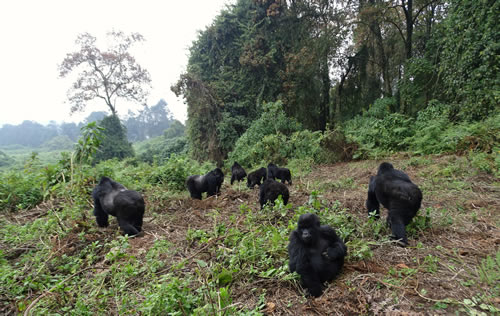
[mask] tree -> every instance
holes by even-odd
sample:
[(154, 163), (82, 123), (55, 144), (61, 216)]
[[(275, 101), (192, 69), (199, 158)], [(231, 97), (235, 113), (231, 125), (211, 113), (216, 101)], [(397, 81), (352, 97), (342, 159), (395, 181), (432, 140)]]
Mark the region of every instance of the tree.
[(114, 158), (122, 159), (128, 157), (134, 157), (134, 152), (131, 143), (128, 142), (126, 136), (126, 128), (121, 123), (119, 119), (116, 115), (110, 115), (102, 120), (98, 125), (103, 128), (102, 133), (103, 138), (101, 143), (99, 144), (99, 148), (94, 158), (94, 162), (98, 162)]
[(86, 102), (96, 99), (103, 99), (113, 115), (116, 115), (116, 99), (120, 98), (141, 103), (145, 100), (151, 79), (148, 71), (142, 68), (128, 51), (133, 44), (144, 40), (143, 36), (137, 33), (126, 34), (122, 32), (111, 31), (107, 35), (114, 44), (108, 50), (102, 51), (96, 45), (96, 38), (88, 33), (82, 33), (77, 37), (76, 44), (80, 46), (79, 50), (68, 54), (59, 67), (60, 77), (64, 78), (75, 71), (81, 70), (68, 93), (68, 97), (71, 104), (71, 113), (85, 109)]

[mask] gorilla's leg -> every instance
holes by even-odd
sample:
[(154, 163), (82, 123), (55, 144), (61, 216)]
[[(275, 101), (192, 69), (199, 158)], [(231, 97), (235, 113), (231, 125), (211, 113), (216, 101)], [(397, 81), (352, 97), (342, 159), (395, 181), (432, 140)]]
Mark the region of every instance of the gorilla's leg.
[(302, 274), (301, 282), (303, 287), (308, 289), (309, 294), (315, 297), (319, 297), (322, 293), (323, 289), (322, 284), (319, 278), (313, 271), (310, 271), (307, 273)]
[(100, 203), (98, 199), (94, 199), (94, 209), (93, 214), (95, 215), (96, 219), (96, 221), (99, 227), (108, 227), (109, 225), (108, 219), (109, 215), (103, 210)]
[(402, 246), (404, 246), (408, 245), (408, 243), (406, 235), (405, 225), (403, 219), (398, 216), (393, 214), (391, 215), (392, 212), (396, 212), (393, 210), (389, 210), (389, 214), (387, 219), (387, 223), (390, 227), (392, 232), (392, 238), (396, 240), (398, 240), (398, 244)]
[(118, 218), (118, 222), (121, 229), (123, 230), (124, 234), (126, 234), (130, 236), (138, 234), (140, 231), (126, 219), (120, 218)]

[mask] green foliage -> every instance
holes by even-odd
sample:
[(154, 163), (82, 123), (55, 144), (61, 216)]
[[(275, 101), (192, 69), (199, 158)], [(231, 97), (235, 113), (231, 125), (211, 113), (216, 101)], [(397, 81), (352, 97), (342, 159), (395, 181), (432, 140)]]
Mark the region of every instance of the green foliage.
[(0, 168), (3, 167), (9, 166), (13, 164), (15, 162), (13, 158), (12, 158), (2, 151), (0, 149)]
[(74, 143), (68, 136), (64, 135), (60, 135), (52, 138), (41, 145), (41, 147), (49, 151), (58, 150), (69, 150), (73, 148), (74, 144)]
[(155, 137), (139, 143), (135, 143), (134, 146), (136, 153), (140, 160), (150, 163), (154, 161), (161, 162), (168, 159), (172, 154), (186, 154), (188, 151), (188, 146), (187, 139), (184, 134), (185, 132), (185, 126), (177, 120), (175, 120), (168, 129), (165, 130), (163, 135)]
[(200, 174), (204, 174), (216, 167), (212, 163), (207, 162), (202, 165), (184, 155), (177, 155), (173, 154), (169, 159), (164, 161), (161, 165), (154, 166), (152, 172), (149, 177), (148, 181), (153, 184), (164, 184), (171, 190), (175, 190), (180, 191), (185, 190), (185, 181), (189, 175)]
[(80, 163), (88, 162), (92, 160), (94, 156), (102, 142), (104, 136), (102, 134), (105, 127), (98, 126), (96, 122), (91, 122), (81, 128), (81, 136), (76, 145), (75, 146), (75, 160)]
[(445, 86), (449, 101), (462, 118), (470, 120), (480, 120), (485, 119), (498, 110), (498, 106), (500, 98), (500, 78), (498, 74), (500, 67), (500, 30), (498, 22), (498, 13), (500, 9), (500, 3), (495, 0), (483, 0), (475, 1), (470, 0), (466, 1), (453, 1), (443, 27), (442, 48), (440, 66), (440, 70)]
[(41, 179), (38, 174), (27, 171), (23, 174), (16, 171), (1, 173), (2, 181), (0, 181), (0, 209), (12, 211), (20, 209), (30, 208), (35, 206), (42, 201), (43, 196)]
[(390, 104), (393, 104), (393, 98), (389, 99), (382, 99), (374, 104), (368, 111), (360, 115), (345, 123), (344, 130), (347, 137), (360, 144), (358, 152), (354, 157), (370, 157), (375, 156), (383, 152), (399, 151), (408, 149), (403, 140), (414, 135), (413, 125), (414, 119), (405, 115), (397, 113), (388, 113)]
[(102, 135), (103, 133), (103, 138), (98, 150), (94, 158), (94, 162), (98, 162), (117, 157), (115, 158), (121, 159), (134, 156), (134, 152), (131, 143), (128, 142), (126, 135), (126, 130), (116, 115), (112, 115), (103, 119), (99, 125), (103, 128)]

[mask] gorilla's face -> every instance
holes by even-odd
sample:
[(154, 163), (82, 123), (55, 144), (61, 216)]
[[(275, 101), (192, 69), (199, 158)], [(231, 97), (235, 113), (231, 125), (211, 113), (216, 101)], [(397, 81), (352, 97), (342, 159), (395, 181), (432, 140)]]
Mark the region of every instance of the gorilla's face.
[(300, 216), (298, 224), (298, 229), (299, 235), (301, 239), (306, 245), (310, 245), (314, 244), (317, 239), (320, 226), (319, 218), (313, 214), (304, 214)]

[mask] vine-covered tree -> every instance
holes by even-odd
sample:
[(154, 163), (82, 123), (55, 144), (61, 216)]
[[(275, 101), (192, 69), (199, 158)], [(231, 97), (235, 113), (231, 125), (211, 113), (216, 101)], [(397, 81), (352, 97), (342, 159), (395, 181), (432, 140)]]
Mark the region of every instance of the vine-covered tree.
[(129, 101), (144, 102), (148, 92), (151, 79), (148, 71), (140, 66), (129, 52), (130, 47), (134, 44), (144, 40), (143, 36), (137, 33), (126, 34), (120, 31), (113, 31), (106, 34), (113, 44), (106, 50), (102, 50), (96, 46), (97, 38), (88, 33), (79, 34), (75, 43), (80, 46), (76, 52), (68, 53), (59, 67), (60, 75), (63, 78), (76, 71), (80, 71), (68, 93), (69, 101), (72, 105), (71, 112), (82, 111), (90, 100), (102, 99), (110, 110), (112, 114), (116, 116), (116, 99), (121, 98)]

